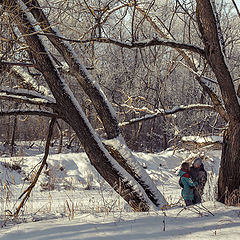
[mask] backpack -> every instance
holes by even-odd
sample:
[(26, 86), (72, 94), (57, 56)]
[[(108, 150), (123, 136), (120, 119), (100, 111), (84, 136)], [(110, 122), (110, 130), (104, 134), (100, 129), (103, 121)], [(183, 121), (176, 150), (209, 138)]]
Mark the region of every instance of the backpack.
[(181, 188), (184, 188), (184, 186), (181, 180), (181, 176), (179, 179), (179, 182), (178, 182)]

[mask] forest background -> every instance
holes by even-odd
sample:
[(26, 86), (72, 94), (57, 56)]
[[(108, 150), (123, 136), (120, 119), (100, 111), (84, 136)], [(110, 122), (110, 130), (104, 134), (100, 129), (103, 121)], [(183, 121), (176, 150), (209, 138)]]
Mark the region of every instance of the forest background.
[[(239, 78), (239, 12), (235, 1), (125, 1), (0, 1), (2, 14), (1, 21), (1, 103), (1, 125), (0, 132), (1, 140), (11, 156), (18, 154), (15, 143), (21, 141), (49, 140), (49, 146), (57, 143), (61, 152), (64, 137), (68, 139), (67, 146), (77, 152), (85, 151), (94, 166), (113, 188), (138, 210), (148, 210), (148, 198), (158, 206), (158, 191), (147, 181), (143, 180), (138, 172), (124, 160), (126, 156), (118, 148), (116, 142), (110, 143), (101, 139), (116, 140), (121, 135), (126, 140), (126, 145), (131, 151), (160, 152), (172, 146), (182, 147), (182, 136), (224, 136), (218, 200), (224, 202), (228, 196), (227, 189), (229, 193), (239, 195), (239, 179), (235, 178), (223, 181), (234, 168), (236, 176), (240, 167), (238, 138), (240, 134)], [(121, 190), (117, 190), (123, 184), (128, 191), (136, 185), (129, 186), (123, 167), (144, 189), (148, 197), (141, 198), (141, 189), (133, 196), (128, 196)], [(121, 169), (113, 164), (111, 157), (120, 163)], [(112, 174), (108, 175), (102, 166), (108, 167)], [(103, 156), (106, 149), (112, 156)], [(52, 121), (49, 127), (49, 117)]]

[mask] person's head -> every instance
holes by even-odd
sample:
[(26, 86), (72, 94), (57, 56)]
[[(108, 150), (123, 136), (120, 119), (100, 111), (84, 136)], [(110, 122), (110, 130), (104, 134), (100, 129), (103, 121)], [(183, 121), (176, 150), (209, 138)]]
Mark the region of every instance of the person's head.
[(185, 171), (189, 171), (189, 167), (190, 167), (188, 162), (184, 162), (183, 164), (182, 162), (181, 169)]
[(194, 168), (199, 168), (200, 167), (202, 163), (202, 159), (200, 158), (196, 158), (193, 163)]

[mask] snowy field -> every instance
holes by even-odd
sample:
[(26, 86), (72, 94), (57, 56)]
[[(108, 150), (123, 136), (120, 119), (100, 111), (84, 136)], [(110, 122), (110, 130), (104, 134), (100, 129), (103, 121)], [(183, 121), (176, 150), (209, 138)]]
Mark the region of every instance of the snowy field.
[(216, 184), (221, 151), (217, 150), (203, 150), (205, 167), (208, 172), (208, 182), (205, 188), (204, 199), (203, 203), (194, 207), (184, 208), (180, 194), (181, 190), (179, 186), (177, 173), (182, 162), (194, 156), (194, 154), (183, 150), (174, 151), (170, 149), (156, 154), (134, 153), (135, 157), (144, 167), (158, 188), (168, 201), (170, 207), (166, 210), (151, 211), (146, 213), (138, 213), (132, 212), (128, 205), (112, 190), (98, 174), (92, 166), (84, 153), (66, 153), (56, 154), (53, 148), (48, 160), (48, 169), (44, 170), (28, 201), (20, 213), (18, 219), (12, 219), (10, 215), (15, 211), (20, 202), (18, 198), (27, 187), (38, 168), (43, 155), (43, 149), (37, 144), (30, 148), (19, 148), (19, 157), (10, 157), (2, 155), (0, 159), (0, 211), (1, 215), (0, 224), (0, 239), (7, 240), (21, 239), (44, 240), (78, 240), (82, 239), (91, 240), (107, 239), (111, 240), (140, 239), (147, 239), (151, 240), (164, 239), (240, 239), (240, 207), (228, 207), (213, 200), (216, 192)]

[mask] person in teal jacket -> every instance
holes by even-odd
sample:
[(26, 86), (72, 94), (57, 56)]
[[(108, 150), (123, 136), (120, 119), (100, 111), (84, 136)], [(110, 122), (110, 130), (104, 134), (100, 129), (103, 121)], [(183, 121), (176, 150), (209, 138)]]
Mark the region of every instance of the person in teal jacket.
[(179, 171), (180, 178), (181, 184), (182, 182), (183, 188), (181, 194), (185, 202), (186, 206), (193, 205), (194, 194), (193, 191), (194, 188), (197, 184), (197, 182), (193, 182), (191, 178), (190, 177), (190, 168), (189, 163), (185, 162), (183, 164), (182, 162), (180, 173)]

